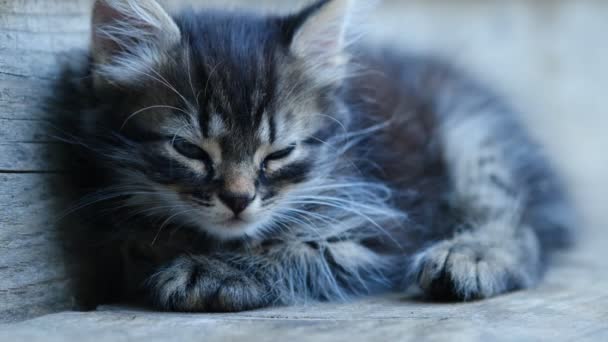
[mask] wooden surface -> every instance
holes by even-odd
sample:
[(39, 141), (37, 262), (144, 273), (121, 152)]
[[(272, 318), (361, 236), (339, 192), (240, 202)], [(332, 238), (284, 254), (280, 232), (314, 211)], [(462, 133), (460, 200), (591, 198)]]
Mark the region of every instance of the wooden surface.
[[(174, 327), (183, 332), (183, 337), (197, 340), (203, 330), (211, 340), (224, 335), (264, 340), (270, 337), (259, 333), (271, 330), (291, 336), (295, 341), (314, 337), (322, 341), (319, 331), (357, 341), (376, 336), (391, 339), (416, 340), (421, 336), (440, 338), (450, 336), (498, 339), (551, 337), (555, 340), (607, 340), (608, 315), (607, 240), (608, 213), (605, 209), (604, 193), (608, 190), (608, 138), (605, 133), (608, 122), (604, 93), (608, 86), (608, 44), (603, 44), (608, 27), (608, 1), (529, 1), (491, 2), (479, 0), (395, 1), (387, 2), (372, 19), (372, 36), (401, 47), (447, 56), (502, 91), (527, 114), (525, 118), (534, 132), (548, 147), (578, 202), (586, 221), (581, 223), (582, 239), (579, 250), (566, 257), (549, 274), (549, 280), (536, 290), (507, 296), (486, 302), (463, 305), (443, 305), (406, 301), (396, 298), (373, 299), (349, 305), (326, 305), (304, 308), (280, 308), (236, 315), (165, 315), (110, 308), (94, 313), (63, 313), (0, 328), (0, 341), (16, 336), (44, 341), (62, 340), (62, 336), (87, 337), (87, 330), (96, 331), (109, 341), (138, 337), (162, 338), (173, 337)], [(57, 225), (62, 208), (58, 201), (63, 191), (57, 182), (61, 166), (43, 120), (53, 115), (39, 109), (40, 101), (47, 93), (57, 71), (58, 55), (70, 50), (87, 46), (91, 0), (0, 0), (0, 322), (13, 322), (71, 308), (74, 302), (73, 280), (69, 272), (72, 260), (66, 259)], [(206, 5), (253, 3), (245, 0), (201, 0)], [(277, 7), (288, 8), (303, 1), (283, 2)], [(171, 7), (197, 1), (171, 0)]]
[(46, 113), (40, 109), (41, 100), (45, 97), (57, 70), (57, 54), (76, 47), (86, 46), (88, 27), (86, 20), (90, 5), (88, 1), (42, 1), (0, 0), (0, 322), (14, 321), (71, 308), (73, 303), (70, 278), (56, 223), (60, 210), (57, 200), (63, 190), (58, 186), (55, 172), (60, 169), (44, 120), (53, 113)]

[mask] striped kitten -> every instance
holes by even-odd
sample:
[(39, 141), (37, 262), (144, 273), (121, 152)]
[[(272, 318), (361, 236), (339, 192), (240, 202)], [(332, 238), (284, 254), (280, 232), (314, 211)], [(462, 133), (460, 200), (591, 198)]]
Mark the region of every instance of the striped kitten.
[[(264, 16), (242, 12), (188, 11), (172, 18), (153, 0), (97, 0), (94, 5), (92, 47), (85, 64), (67, 70), (55, 101), (72, 122), (71, 137), (80, 152), (78, 162), (82, 188), (90, 192), (78, 205), (93, 209), (81, 211), (105, 242), (96, 273), (109, 274), (104, 281), (119, 284), (123, 297), (132, 300), (140, 296), (164, 310), (193, 311), (235, 311), (314, 300), (339, 300), (417, 285), (430, 299), (474, 300), (532, 286), (539, 281), (548, 252), (569, 242), (571, 210), (555, 178), (537, 147), (531, 142), (510, 109), (483, 88), (434, 60), (404, 56), (385, 49), (369, 49), (351, 39), (363, 6), (354, 0), (322, 0), (290, 16)], [(120, 257), (120, 268), (108, 261)]]

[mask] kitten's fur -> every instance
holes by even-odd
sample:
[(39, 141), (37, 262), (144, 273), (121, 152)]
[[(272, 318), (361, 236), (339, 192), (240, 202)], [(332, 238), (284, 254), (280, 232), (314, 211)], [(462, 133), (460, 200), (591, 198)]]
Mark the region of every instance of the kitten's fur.
[(154, 0), (100, 0), (95, 3), (91, 57), (67, 71), (54, 101), (72, 124), (70, 139), (82, 153), (79, 161), (89, 194), (78, 207), (92, 206), (98, 231), (103, 231), (110, 255), (121, 255), (123, 272), (118, 281), (129, 298), (139, 293), (163, 309), (190, 311), (234, 311), (307, 300), (334, 300), (417, 284), (430, 298), (467, 300), (485, 298), (534, 285), (540, 278), (547, 252), (568, 242), (572, 218), (566, 200), (544, 158), (517, 122), (513, 112), (492, 94), (438, 62), (350, 44), (353, 24), (362, 11), (358, 2), (346, 0), (320, 1), (287, 18), (220, 11), (186, 12), (172, 19)]

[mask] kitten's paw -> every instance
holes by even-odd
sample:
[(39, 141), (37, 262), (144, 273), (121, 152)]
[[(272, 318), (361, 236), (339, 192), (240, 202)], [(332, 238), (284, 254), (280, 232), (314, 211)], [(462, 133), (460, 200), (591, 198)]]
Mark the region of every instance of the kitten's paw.
[(536, 282), (539, 276), (539, 258), (538, 247), (534, 238), (529, 241), (523, 241), (519, 239), (511, 241), (490, 242), (470, 236), (465, 236), (456, 239), (442, 242), (435, 245), (424, 251), (417, 256), (414, 263), (414, 271), (417, 276), (417, 283), (430, 298), (436, 300), (471, 300), (487, 298), (507, 292), (530, 287)]
[(218, 260), (204, 257), (181, 257), (151, 277), (148, 282), (151, 289), (153, 299), (157, 305), (166, 310), (190, 312), (194, 311), (231, 312), (249, 310), (267, 306), (269, 302), (267, 289), (256, 280)]

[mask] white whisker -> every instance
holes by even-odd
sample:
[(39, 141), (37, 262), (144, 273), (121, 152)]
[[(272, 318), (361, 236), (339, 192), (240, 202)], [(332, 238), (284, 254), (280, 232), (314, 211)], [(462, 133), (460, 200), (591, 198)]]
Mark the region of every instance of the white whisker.
[(119, 130), (123, 130), (126, 125), (127, 125), (129, 121), (139, 114), (149, 110), (156, 109), (170, 109), (178, 111), (186, 114), (189, 115), (189, 113), (183, 109), (171, 106), (163, 105), (154, 105), (152, 106), (146, 107), (135, 112), (129, 115), (125, 120)]

